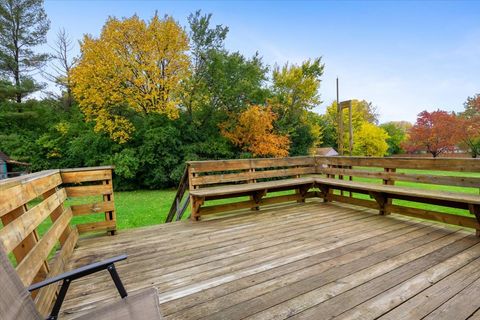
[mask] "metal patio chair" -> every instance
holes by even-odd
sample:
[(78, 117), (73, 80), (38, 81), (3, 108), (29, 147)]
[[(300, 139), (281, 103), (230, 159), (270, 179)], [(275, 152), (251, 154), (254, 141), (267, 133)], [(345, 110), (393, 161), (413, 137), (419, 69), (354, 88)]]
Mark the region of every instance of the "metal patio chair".
[(122, 255), (76, 269), (45, 280), (26, 288), (24, 286), (10, 262), (1, 245), (0, 246), (0, 319), (5, 320), (38, 320), (43, 319), (36, 309), (33, 299), (31, 297), (30, 292), (46, 286), (62, 282), (58, 295), (51, 312), (47, 320), (53, 320), (58, 319), (60, 309), (70, 284), (74, 280), (106, 269), (110, 274), (115, 285), (122, 299), (118, 301), (100, 306), (79, 317), (74, 320), (99, 319), (129, 320), (142, 319), (161, 319), (157, 289), (153, 288), (147, 289), (130, 296), (129, 297), (116, 271), (114, 263), (126, 259), (127, 255)]

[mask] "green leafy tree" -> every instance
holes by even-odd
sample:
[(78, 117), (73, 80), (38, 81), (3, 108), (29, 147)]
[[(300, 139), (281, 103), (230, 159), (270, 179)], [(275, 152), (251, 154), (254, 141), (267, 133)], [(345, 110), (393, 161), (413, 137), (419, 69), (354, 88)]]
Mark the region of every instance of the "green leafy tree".
[[(371, 102), (368, 102), (364, 100), (358, 100), (354, 99), (352, 102), (352, 124), (354, 140), (355, 142), (356, 136), (364, 123), (378, 124), (378, 114), (376, 109)], [(339, 132), (338, 119), (337, 104), (335, 100), (327, 108), (325, 116), (329, 128), (333, 128), (335, 143), (337, 146)], [(349, 120), (348, 107), (342, 110), (343, 129), (344, 127), (343, 138), (344, 147), (349, 145)]]
[(20, 103), (23, 97), (37, 90), (42, 87), (34, 82), (29, 75), (30, 71), (37, 70), (43, 66), (48, 59), (48, 54), (43, 54), (35, 53), (33, 49), (37, 46), (45, 43), (50, 24), (43, 7), (43, 0), (0, 0), (0, 71), (13, 80), (16, 87), (16, 101)]
[(469, 149), (473, 158), (477, 158), (480, 154), (480, 94), (476, 94), (475, 96), (467, 98), (466, 102), (464, 103), (465, 111), (459, 114), (457, 119), (458, 123), (459, 135), (462, 145), (468, 149)]
[(250, 103), (255, 104), (264, 104), (269, 92), (264, 87), (268, 69), (257, 54), (249, 59), (237, 52), (231, 53), (224, 49), (224, 42), (229, 28), (219, 25), (210, 27), (211, 15), (202, 15), (201, 12), (197, 12), (189, 17), (192, 62), (191, 67), (191, 75), (184, 83), (181, 108), (182, 112), (178, 124), (184, 135), (185, 153), (186, 159), (215, 159), (236, 157), (236, 152), (229, 141), (221, 135), (219, 124), (223, 123), (246, 109)]
[(187, 80), (182, 83), (184, 87), (181, 93), (182, 99), (182, 105), (187, 112), (190, 121), (193, 121), (193, 111), (201, 108), (208, 96), (206, 79), (208, 72), (209, 53), (224, 50), (224, 42), (228, 32), (228, 27), (218, 25), (213, 28), (210, 27), (211, 14), (202, 14), (199, 10), (187, 17), (190, 29), (189, 35), (190, 41), (190, 51), (192, 59), (191, 68), (191, 75)]
[(389, 155), (396, 154), (405, 153), (401, 145), (406, 139), (408, 130), (412, 127), (412, 124), (406, 121), (390, 121), (379, 126), (388, 133), (389, 137), (387, 140), (388, 148), (387, 152)]
[(353, 155), (362, 156), (377, 156), (381, 157), (387, 154), (388, 147), (387, 140), (389, 137), (388, 133), (383, 129), (374, 125), (374, 124), (368, 122), (364, 122), (360, 127), (355, 136), (353, 147)]
[(314, 116), (311, 110), (321, 103), (319, 90), (324, 69), (324, 65), (321, 61), (321, 57), (313, 60), (308, 60), (299, 65), (291, 64), (286, 64), (282, 67), (275, 67), (273, 71), (272, 80), (272, 97), (269, 102), (278, 117), (276, 124), (280, 132), (284, 134), (288, 134), (291, 140), (291, 144), (290, 155), (303, 155), (307, 154), (311, 147), (317, 146), (321, 144), (321, 134), (322, 130), (320, 126), (321, 122), (319, 118)]

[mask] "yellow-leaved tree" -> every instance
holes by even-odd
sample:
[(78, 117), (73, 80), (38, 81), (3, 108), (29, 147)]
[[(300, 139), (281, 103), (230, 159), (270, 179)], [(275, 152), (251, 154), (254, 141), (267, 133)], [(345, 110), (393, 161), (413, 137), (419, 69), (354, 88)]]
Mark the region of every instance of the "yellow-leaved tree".
[(222, 134), (234, 144), (239, 147), (244, 151), (252, 153), (255, 156), (265, 156), (284, 157), (288, 155), (290, 141), (288, 136), (274, 133), (273, 123), (276, 119), (276, 114), (272, 112), (271, 107), (265, 107), (254, 105), (250, 106), (238, 116), (235, 127), (229, 129), (225, 123), (221, 127)]
[(389, 137), (388, 133), (383, 129), (371, 123), (367, 122), (363, 122), (359, 129), (354, 137), (353, 150), (353, 155), (364, 156), (376, 156), (380, 157), (384, 156), (387, 152), (388, 148), (387, 140)]
[(148, 23), (137, 16), (121, 19), (109, 18), (103, 28), (99, 39), (86, 34), (81, 44), (81, 57), (77, 65), (72, 71), (73, 93), (88, 120), (95, 120), (95, 130), (107, 132), (111, 138), (120, 143), (127, 142), (134, 128), (127, 115), (134, 113), (160, 113), (172, 118), (178, 117), (178, 93), (181, 82), (187, 78), (189, 71), (189, 59), (187, 52), (189, 48), (187, 35), (181, 26), (171, 17), (160, 18), (156, 14)]

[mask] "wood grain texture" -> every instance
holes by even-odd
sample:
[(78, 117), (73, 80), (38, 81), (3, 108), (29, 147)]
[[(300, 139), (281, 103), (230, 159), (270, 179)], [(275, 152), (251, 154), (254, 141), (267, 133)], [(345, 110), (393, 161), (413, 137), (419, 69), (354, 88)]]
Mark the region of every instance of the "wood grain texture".
[(56, 209), (66, 200), (66, 192), (63, 189), (57, 192), (56, 192), (40, 203), (31, 209), (27, 211), (1, 229), (0, 230), (0, 239), (6, 251), (9, 252), (15, 248), (31, 233)]
[(48, 171), (41, 175), (33, 174), (32, 177), (24, 178), (8, 188), (0, 189), (0, 217), (17, 208), (40, 196), (46, 192), (58, 186), (62, 183), (61, 177), (58, 171)]
[(67, 208), (62, 215), (52, 226), (38, 242), (28, 253), (22, 261), (17, 265), (16, 270), (23, 283), (27, 286), (31, 284), (36, 274), (42, 265), (47, 259), (49, 254), (57, 242), (60, 236), (69, 224), (72, 217), (71, 209)]
[(71, 187), (65, 187), (66, 192), (68, 197), (83, 197), (88, 196), (105, 195), (112, 194), (113, 192), (111, 185), (105, 185), (100, 185), (79, 186)]
[[(371, 319), (394, 311), (397, 306), (406, 306), (395, 314), (404, 319), (417, 319), (436, 310), (435, 319), (450, 319), (456, 307), (461, 309), (458, 319), (466, 319), (480, 307), (480, 300), (473, 298), (480, 275), (480, 239), (458, 228), (448, 228), (397, 215), (379, 216), (373, 210), (336, 203), (322, 203), (316, 199), (306, 203), (282, 204), (263, 209), (263, 214), (259, 215), (247, 209), (243, 213), (200, 222), (182, 221), (145, 228), (121, 231), (117, 236), (81, 239), (71, 259), (71, 268), (111, 256), (113, 252), (129, 254), (128, 260), (118, 264), (117, 269), (129, 292), (155, 286), (160, 292), (161, 311), (165, 319), (254, 319), (319, 318), (335, 315), (344, 319)], [(90, 309), (119, 299), (109, 276), (105, 273), (81, 279), (72, 285), (63, 309), (63, 319), (72, 319)], [(421, 294), (427, 290), (440, 296), (426, 300)]]
[(77, 171), (71, 171), (67, 172), (63, 171), (61, 173), (63, 183), (77, 183), (97, 181), (108, 180), (112, 179), (112, 171), (109, 169), (105, 169), (101, 170)]

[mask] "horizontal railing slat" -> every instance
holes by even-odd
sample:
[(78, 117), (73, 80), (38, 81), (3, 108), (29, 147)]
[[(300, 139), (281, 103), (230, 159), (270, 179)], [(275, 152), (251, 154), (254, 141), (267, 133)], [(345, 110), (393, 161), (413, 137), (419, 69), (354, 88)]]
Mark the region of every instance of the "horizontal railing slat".
[(391, 158), (367, 157), (328, 157), (316, 156), (318, 165), (331, 165), (356, 166), (388, 168), (405, 169), (430, 170), (447, 171), (470, 172), (480, 172), (480, 163), (479, 159), (455, 158)]
[(275, 167), (305, 166), (315, 166), (315, 159), (312, 157), (292, 157), (290, 158), (273, 158), (251, 159), (220, 160), (204, 161), (191, 161), (187, 162), (192, 173), (211, 172), (256, 169)]
[(430, 220), (471, 228), (480, 229), (480, 226), (476, 218), (457, 215), (441, 212), (410, 207), (388, 204), (385, 208), (391, 212), (418, 218)]
[(31, 284), (38, 271), (54, 247), (63, 231), (69, 223), (72, 217), (72, 213), (70, 208), (67, 208), (61, 216), (54, 222), (52, 226), (18, 265), (16, 269), (19, 276), (26, 287)]
[(72, 205), (71, 208), (74, 216), (92, 214), (105, 212), (114, 210), (115, 209), (113, 201), (107, 201), (103, 202), (91, 203), (86, 204), (76, 205)]
[(63, 183), (74, 183), (91, 182), (95, 181), (108, 180), (112, 179), (112, 174), (111, 170), (94, 170), (90, 171), (85, 171), (61, 172), (62, 179)]
[(0, 217), (40, 196), (47, 191), (56, 187), (62, 183), (61, 177), (57, 170), (30, 181), (23, 180), (16, 182), (14, 186), (1, 190), (0, 188)]
[(305, 174), (311, 174), (315, 173), (315, 167), (298, 167), (300, 168), (281, 169), (238, 173), (220, 174), (200, 176), (192, 178), (192, 185), (196, 185), (217, 184), (230, 182), (245, 181), (256, 179), (270, 178), (285, 177), (291, 177), (296, 175)]
[(112, 187), (109, 185), (91, 185), (87, 186), (84, 186), (66, 187), (67, 196), (70, 197), (81, 197), (88, 196), (103, 195), (112, 194), (113, 192)]
[(465, 187), (480, 188), (480, 177), (445, 176), (420, 174), (412, 174), (392, 172), (375, 171), (335, 168), (322, 168), (318, 170), (324, 174), (338, 175), (368, 178), (384, 179), (389, 180), (423, 183), (429, 184), (454, 186)]
[(107, 221), (103, 221), (88, 223), (79, 224), (78, 223), (77, 228), (80, 234), (88, 232), (105, 231), (111, 231), (116, 229), (116, 221), (114, 220), (109, 220)]
[(2, 242), (7, 254), (17, 246), (45, 220), (48, 216), (64, 202), (66, 198), (66, 194), (64, 189), (60, 189), (43, 201), (23, 214), (12, 222), (0, 229), (0, 241)]

